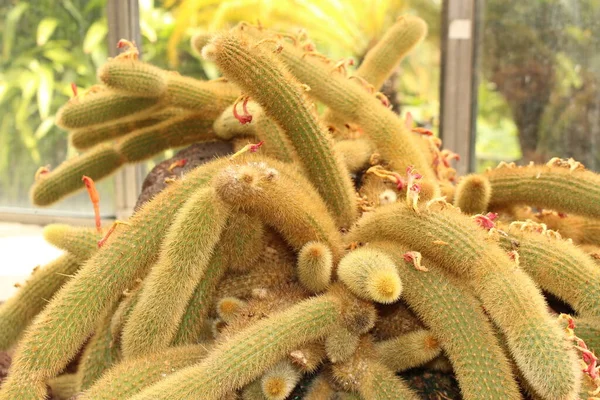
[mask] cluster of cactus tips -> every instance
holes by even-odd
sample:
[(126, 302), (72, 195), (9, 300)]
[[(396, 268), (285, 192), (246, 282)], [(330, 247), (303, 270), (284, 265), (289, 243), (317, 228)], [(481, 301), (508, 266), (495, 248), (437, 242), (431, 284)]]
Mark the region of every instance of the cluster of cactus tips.
[[(458, 177), (450, 162), (455, 157), (434, 135), (391, 112), (386, 97), (376, 91), (401, 61), (426, 35), (427, 27), (419, 17), (400, 17), (354, 72), (346, 68), (348, 60), (334, 61), (317, 52), (306, 33), (284, 34), (244, 22), (209, 39), (191, 41), (205, 60), (215, 63), (224, 76), (214, 81), (200, 81), (141, 62), (132, 43), (120, 42), (127, 50), (98, 69), (99, 85), (74, 96), (60, 111), (56, 124), (70, 132), (70, 144), (83, 152), (54, 169), (41, 168), (32, 189), (32, 202), (43, 207), (87, 186), (95, 206), (99, 201), (92, 184), (127, 163), (148, 159), (166, 149), (215, 140), (233, 141), (235, 153), (206, 163), (175, 179), (127, 220), (108, 229), (48, 225), (44, 237), (66, 253), (37, 271), (0, 309), (0, 349), (14, 351), (9, 375), (0, 388), (0, 400), (43, 400), (50, 392), (64, 399), (286, 399), (300, 381), (310, 379), (305, 399), (416, 399), (420, 397), (397, 373), (419, 366), (453, 370), (463, 399), (599, 399), (600, 381), (595, 350), (600, 352), (600, 177), (573, 160), (553, 159), (545, 165), (517, 166), (505, 163), (482, 174)], [(572, 313), (557, 315), (547, 304), (548, 293), (568, 304)], [(65, 367), (76, 358), (76, 372), (65, 372)]]

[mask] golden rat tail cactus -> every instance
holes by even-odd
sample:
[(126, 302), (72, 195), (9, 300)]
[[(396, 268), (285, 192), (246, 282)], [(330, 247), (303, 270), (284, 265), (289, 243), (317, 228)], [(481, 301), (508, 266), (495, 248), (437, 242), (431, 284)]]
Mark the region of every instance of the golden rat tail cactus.
[[(524, 389), (540, 400), (567, 400), (600, 394), (600, 371), (594, 351), (599, 346), (598, 297), (600, 285), (596, 261), (576, 245), (597, 243), (595, 229), (600, 212), (600, 177), (574, 161), (553, 159), (548, 165), (521, 167), (505, 165), (481, 175), (466, 176), (455, 188), (456, 172), (449, 164), (456, 156), (432, 136), (422, 137), (386, 107), (385, 98), (371, 90), (385, 80), (399, 60), (423, 38), (427, 26), (417, 17), (400, 18), (349, 79), (345, 62), (335, 63), (317, 52), (305, 34), (291, 35), (242, 24), (213, 38), (201, 51), (224, 73), (224, 79), (202, 82), (137, 61), (135, 48), (108, 62), (98, 72), (102, 85), (67, 103), (59, 115), (59, 124), (69, 130), (72, 144), (84, 152), (51, 171), (41, 171), (31, 193), (35, 204), (48, 205), (83, 187), (82, 175), (100, 180), (127, 162), (136, 162), (168, 148), (218, 139), (234, 141), (239, 152), (213, 160), (176, 179), (128, 219), (106, 231), (51, 225), (44, 230), (47, 240), (67, 253), (40, 270), (0, 310), (0, 348), (16, 347), (8, 378), (0, 387), (0, 400), (40, 400), (46, 398), (48, 385), (65, 397), (79, 392), (82, 399), (283, 399), (314, 376), (306, 399), (418, 399), (418, 393), (396, 373), (417, 366), (453, 371), (463, 399), (521, 400)], [(577, 312), (564, 329), (550, 312), (541, 289), (560, 298)], [(76, 374), (62, 373), (81, 349)], [(329, 107), (324, 115), (317, 112), (315, 100)], [(520, 205), (548, 208), (535, 214)], [(457, 207), (437, 196), (443, 192)], [(566, 213), (574, 225), (564, 224)]]

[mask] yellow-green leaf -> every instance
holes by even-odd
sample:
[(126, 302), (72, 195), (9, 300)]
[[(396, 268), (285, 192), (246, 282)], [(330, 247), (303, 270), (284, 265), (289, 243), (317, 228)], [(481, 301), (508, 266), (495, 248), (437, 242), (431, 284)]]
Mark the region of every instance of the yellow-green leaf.
[(58, 24), (58, 20), (55, 18), (46, 17), (39, 23), (37, 31), (37, 37), (36, 42), (39, 47), (45, 45), (54, 32)]
[(49, 117), (54, 88), (54, 75), (52, 70), (46, 66), (42, 66), (38, 72), (40, 81), (38, 86), (37, 95), (38, 108), (41, 119), (45, 119)]
[(106, 21), (102, 20), (93, 23), (89, 28), (86, 34), (84, 39), (83, 46), (84, 53), (88, 54), (92, 52), (99, 44), (103, 42), (107, 34), (108, 29), (107, 26)]
[(55, 120), (55, 116), (50, 116), (42, 121), (40, 125), (37, 128), (34, 134), (34, 138), (39, 141), (41, 139), (46, 136), (47, 133), (51, 130), (54, 125)]
[(71, 61), (72, 57), (71, 52), (70, 54), (67, 50), (60, 48), (53, 48), (55, 49), (51, 49), (44, 51), (44, 56), (54, 62), (59, 64), (63, 64)]
[(143, 20), (140, 20), (140, 30), (142, 35), (147, 38), (149, 42), (154, 43), (157, 41), (157, 34), (155, 29), (147, 22)]

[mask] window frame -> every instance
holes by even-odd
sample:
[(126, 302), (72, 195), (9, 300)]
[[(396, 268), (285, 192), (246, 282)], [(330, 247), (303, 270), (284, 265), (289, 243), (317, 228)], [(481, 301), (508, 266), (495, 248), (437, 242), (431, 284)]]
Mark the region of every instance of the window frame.
[(476, 70), (478, 59), (477, 45), (479, 37), (479, 2), (475, 0), (444, 0), (442, 6), (441, 22), (442, 26), (440, 96), (440, 137), (443, 142), (443, 146), (457, 153), (461, 157), (456, 166), (458, 176), (473, 172), (475, 163), (475, 137), (477, 102), (477, 89), (478, 80)]

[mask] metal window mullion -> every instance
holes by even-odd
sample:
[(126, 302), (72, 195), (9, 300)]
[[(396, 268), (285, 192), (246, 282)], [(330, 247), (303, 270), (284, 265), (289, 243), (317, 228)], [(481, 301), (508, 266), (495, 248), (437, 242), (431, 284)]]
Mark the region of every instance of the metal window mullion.
[[(117, 43), (120, 39), (127, 39), (135, 42), (141, 52), (141, 42), (139, 12), (138, 0), (107, 0), (108, 44), (109, 54), (112, 58), (118, 54)], [(116, 217), (122, 219), (131, 215), (141, 189), (144, 176), (144, 172), (141, 165), (126, 166), (115, 175), (115, 207)]]
[(445, 148), (451, 149), (460, 155), (461, 160), (456, 167), (458, 174), (463, 175), (471, 171), (474, 164), (474, 136), (477, 94), (476, 88), (475, 47), (477, 0), (445, 0), (443, 4), (442, 43), (442, 62), (440, 104), (440, 135)]

